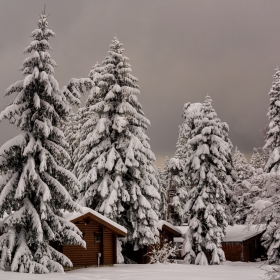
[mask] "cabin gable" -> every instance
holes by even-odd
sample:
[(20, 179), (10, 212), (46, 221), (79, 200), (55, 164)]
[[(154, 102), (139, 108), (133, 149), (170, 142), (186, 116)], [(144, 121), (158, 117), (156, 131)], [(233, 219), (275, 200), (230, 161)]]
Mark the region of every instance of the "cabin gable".
[(74, 267), (96, 266), (101, 265), (112, 265), (117, 262), (117, 237), (120, 236), (124, 237), (127, 234), (119, 228), (115, 227), (111, 224), (103, 220), (91, 213), (86, 213), (70, 221), (75, 224), (83, 234), (83, 238), (86, 243), (86, 249), (78, 245), (62, 245), (62, 253), (66, 255), (72, 262)]

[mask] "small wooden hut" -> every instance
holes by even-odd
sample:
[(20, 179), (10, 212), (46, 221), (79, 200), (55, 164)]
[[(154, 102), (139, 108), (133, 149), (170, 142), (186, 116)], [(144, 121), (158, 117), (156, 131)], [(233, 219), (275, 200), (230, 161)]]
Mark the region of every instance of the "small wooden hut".
[(261, 244), (261, 237), (264, 231), (263, 229), (253, 224), (248, 230), (246, 225), (235, 225), (233, 226), (228, 226), (226, 229), (226, 236), (223, 240), (222, 244), (222, 248), (225, 254), (226, 259), (230, 261), (234, 261), (253, 262), (257, 259), (261, 259), (265, 258), (266, 254), (265, 248)]
[[(222, 246), (223, 252), (224, 250), (226, 260), (231, 261), (253, 262), (257, 259), (262, 259), (266, 257), (266, 253), (265, 248), (261, 246), (261, 242), (260, 240), (264, 230), (260, 227), (253, 225), (248, 229), (246, 225), (236, 225), (232, 226), (226, 226), (226, 235), (223, 239)], [(184, 237), (182, 238), (175, 238), (176, 245), (179, 246), (184, 243)], [(177, 228), (179, 228), (184, 236), (189, 228), (188, 226), (181, 226)]]
[[(133, 250), (133, 246), (130, 244), (126, 244), (124, 252), (125, 256), (137, 263), (140, 264), (146, 264), (150, 262), (150, 258), (147, 254), (152, 251), (152, 247), (150, 246), (145, 246), (142, 248), (136, 251)], [(174, 237), (181, 237), (181, 231), (177, 228), (168, 222), (161, 220), (158, 223), (159, 236), (160, 244), (162, 244), (165, 242), (170, 242), (170, 241), (174, 242)]]
[(116, 223), (97, 212), (89, 208), (83, 207), (83, 213), (69, 213), (65, 214), (66, 218), (77, 226), (83, 234), (83, 237), (86, 243), (86, 249), (76, 245), (63, 245), (58, 249), (72, 261), (74, 267), (79, 267), (111, 265), (117, 263), (117, 237), (125, 237), (127, 232), (125, 228)]

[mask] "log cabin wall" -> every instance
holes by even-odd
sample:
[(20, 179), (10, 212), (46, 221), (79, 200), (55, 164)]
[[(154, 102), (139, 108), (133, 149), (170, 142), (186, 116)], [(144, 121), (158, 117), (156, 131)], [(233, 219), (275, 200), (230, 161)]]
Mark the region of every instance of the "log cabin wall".
[(117, 235), (110, 230), (103, 226), (99, 224), (95, 221), (89, 218), (85, 218), (75, 222), (75, 224), (80, 230), (83, 234), (83, 239), (85, 240), (87, 248), (85, 249), (80, 246), (74, 245), (62, 245), (62, 252), (72, 261), (73, 267), (98, 266), (98, 254), (101, 252), (100, 265), (112, 265), (117, 262), (117, 245), (116, 241)]
[(259, 258), (264, 259), (262, 258), (266, 256), (265, 248), (261, 245), (261, 237), (263, 233), (261, 233), (253, 237), (242, 242), (223, 242), (222, 244), (222, 248), (224, 251), (226, 259), (230, 261), (236, 261), (253, 262), (257, 259)]
[(246, 262), (254, 262), (256, 259), (261, 258), (261, 259), (266, 256), (265, 248), (261, 245), (261, 239), (262, 233), (261, 233), (243, 242), (244, 260)]
[(222, 243), (222, 248), (225, 254), (225, 256), (226, 260), (233, 261), (243, 261), (242, 258), (242, 242), (224, 242), (226, 243)]
[(103, 265), (108, 265), (116, 263), (117, 256), (116, 251), (116, 235), (112, 232), (105, 228), (103, 230), (103, 248), (102, 252), (103, 258)]
[[(72, 262), (74, 267), (85, 266), (98, 266), (98, 253), (102, 253), (102, 237), (98, 241), (98, 236), (102, 235), (103, 230), (101, 226), (89, 219), (84, 219), (75, 223), (80, 230), (83, 234), (83, 238), (86, 243), (86, 250), (80, 246), (74, 245), (63, 245), (62, 251)], [(102, 257), (101, 260), (102, 263)]]

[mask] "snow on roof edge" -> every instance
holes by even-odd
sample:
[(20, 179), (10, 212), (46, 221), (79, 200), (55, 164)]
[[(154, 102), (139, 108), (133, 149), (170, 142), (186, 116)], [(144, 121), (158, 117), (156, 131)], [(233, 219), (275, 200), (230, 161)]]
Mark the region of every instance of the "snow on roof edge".
[(222, 242), (242, 242), (247, 240), (263, 232), (265, 229), (264, 225), (252, 225), (249, 227), (246, 225), (236, 225), (230, 226), (230, 225), (226, 227), (226, 236), (224, 237)]
[[(226, 235), (223, 239), (222, 242), (240, 242), (245, 241), (261, 233), (265, 230), (265, 226), (263, 225), (251, 225), (248, 229), (248, 225), (238, 225), (230, 226), (230, 225), (226, 227)], [(177, 226), (178, 229), (181, 230), (183, 238), (186, 233), (189, 227), (190, 226)], [(179, 243), (179, 239), (175, 239), (178, 241)]]
[(162, 230), (162, 226), (165, 225), (169, 227), (180, 234), (182, 234), (181, 230), (174, 226), (170, 223), (164, 220), (159, 220), (157, 226), (158, 229), (161, 230)]
[(67, 211), (64, 212), (64, 218), (68, 220), (69, 221), (71, 221), (79, 217), (88, 213), (90, 213), (94, 215), (102, 220), (124, 232), (125, 233), (127, 233), (127, 229), (124, 227), (115, 222), (110, 219), (99, 213), (94, 210), (87, 207), (81, 207), (82, 211), (82, 213), (78, 212), (74, 211), (76, 212), (71, 213)]

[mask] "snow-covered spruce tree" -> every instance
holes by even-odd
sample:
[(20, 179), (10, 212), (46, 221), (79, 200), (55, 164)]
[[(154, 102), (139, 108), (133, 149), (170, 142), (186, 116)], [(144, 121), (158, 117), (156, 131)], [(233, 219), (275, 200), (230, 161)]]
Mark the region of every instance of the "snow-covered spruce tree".
[(185, 206), (187, 193), (184, 172), (184, 170), (181, 159), (174, 157), (169, 160), (168, 171), (169, 169), (170, 177), (168, 189), (169, 201), (169, 221), (174, 225), (180, 226), (185, 222), (185, 218), (184, 207)]
[(42, 14), (38, 23), (38, 28), (33, 31), (31, 35), (34, 39), (26, 49), (25, 53), (34, 53), (25, 59), (21, 68), (24, 78), (9, 87), (6, 91), (6, 95), (16, 93), (15, 99), (0, 115), (0, 120), (7, 119), (22, 131), (19, 135), (4, 144), (0, 149), (0, 168), (2, 175), (0, 182), (0, 216), (2, 217), (6, 214), (2, 224), (0, 241), (1, 259), (1, 269), (5, 269), (9, 264), (12, 271), (35, 273), (46, 273), (54, 271), (63, 271), (63, 266), (72, 266), (71, 260), (50, 246), (50, 242), (56, 241), (62, 244), (78, 244), (86, 246), (81, 236), (82, 234), (76, 226), (63, 218), (63, 211), (79, 211), (80, 206), (71, 199), (77, 195), (79, 182), (73, 174), (62, 167), (65, 158), (70, 158), (65, 149), (67, 145), (60, 127), (71, 110), (70, 103), (75, 104), (79, 99), (67, 90), (65, 94), (60, 91), (58, 83), (53, 75), (56, 64), (47, 51), (51, 49), (48, 40), (55, 35), (48, 27), (47, 17)]
[(280, 133), (279, 135), (280, 127), (280, 71), (277, 67), (275, 75), (273, 76), (274, 80), (271, 89), (269, 93), (270, 97), (270, 102), (268, 114), (269, 122), (269, 128), (267, 134), (267, 139), (265, 144), (264, 149), (268, 149), (269, 157), (267, 163), (266, 161), (265, 170), (267, 172), (275, 171), (280, 171)]
[(69, 145), (66, 149), (70, 157), (70, 160), (69, 158), (65, 158), (65, 164), (64, 164), (67, 169), (72, 171), (74, 166), (74, 164), (73, 155), (75, 150), (79, 144), (77, 140), (77, 139), (79, 135), (79, 129), (78, 114), (76, 114), (72, 111), (66, 119), (63, 124), (62, 127), (65, 137), (66, 140)]
[(169, 180), (168, 184), (169, 196), (169, 213), (170, 211), (169, 220), (173, 225), (182, 225), (186, 220), (184, 211), (184, 207), (186, 202), (187, 191), (187, 182), (185, 168), (185, 164), (190, 154), (189, 150), (188, 152), (187, 142), (190, 136), (191, 131), (197, 118), (201, 116), (201, 103), (196, 103), (192, 104), (188, 102), (189, 103), (184, 104), (184, 109), (183, 116), (184, 120), (183, 124), (179, 126), (179, 135), (176, 147), (175, 157), (170, 159), (168, 164)]
[(250, 164), (255, 170), (255, 172), (259, 173), (261, 171), (258, 169), (264, 169), (266, 163), (263, 156), (264, 154), (264, 150), (261, 148), (254, 148), (253, 151), (253, 153), (251, 157)]
[(253, 169), (246, 159), (243, 153), (240, 152), (236, 146), (232, 156), (233, 166), (237, 174), (237, 179), (234, 185), (234, 189), (233, 191), (236, 198), (237, 206), (235, 212), (234, 219), (236, 223), (240, 224), (244, 224), (246, 220), (248, 211), (250, 208), (250, 201), (249, 196), (250, 188), (250, 184), (247, 180), (253, 176)]
[(169, 189), (170, 177), (171, 175), (169, 171), (169, 161), (170, 159), (166, 156), (164, 163), (164, 167), (162, 173), (162, 180), (163, 188), (165, 189), (166, 195), (166, 201), (167, 207), (166, 212), (166, 216), (164, 220), (170, 221), (170, 204), (169, 206), (170, 196)]
[[(63, 121), (62, 129), (66, 138), (67, 143), (69, 143), (69, 147), (67, 150), (70, 155), (71, 161), (65, 160), (66, 164), (65, 165), (69, 170), (73, 171), (76, 160), (75, 156), (75, 152), (78, 148), (81, 141), (81, 128), (87, 121), (90, 117), (90, 112), (85, 108), (87, 107), (83, 107), (78, 110), (77, 114), (72, 111), (71, 112), (64, 122)], [(85, 93), (90, 91), (92, 96), (92, 92), (94, 89), (94, 85), (91, 79), (87, 78), (83, 78), (79, 79), (72, 78), (69, 82), (67, 86), (63, 87), (62, 91), (67, 94), (69, 92), (74, 94), (80, 98), (81, 94), (85, 94)], [(79, 102), (79, 100), (76, 101)]]
[(232, 156), (232, 160), (234, 169), (237, 173), (238, 180), (242, 181), (247, 179), (251, 177), (253, 174), (251, 167), (244, 155), (244, 154), (240, 152), (238, 148), (236, 147), (234, 152)]
[(221, 247), (221, 242), (225, 232), (225, 228), (228, 224), (228, 216), (226, 210), (228, 202), (226, 197), (230, 197), (230, 188), (232, 184), (232, 166), (231, 153), (232, 145), (228, 138), (228, 125), (220, 121), (211, 105), (211, 98), (207, 96), (201, 110), (201, 117), (197, 119), (196, 123), (191, 132), (191, 136), (187, 143), (188, 149), (191, 153), (186, 163), (186, 173), (189, 174), (188, 179), (191, 189), (188, 193), (188, 200), (186, 204), (185, 209), (189, 216), (189, 227), (188, 234), (189, 240), (185, 244), (184, 251), (186, 260), (198, 264), (206, 264), (206, 254), (207, 249), (211, 256), (210, 264), (220, 264), (224, 259), (224, 253)]
[(164, 178), (163, 171), (159, 168), (155, 166), (154, 165), (155, 174), (156, 180), (157, 178), (159, 188), (158, 191), (160, 195), (160, 201), (159, 208), (157, 214), (160, 220), (166, 220), (167, 218), (167, 186), (164, 180)]
[(160, 196), (158, 192), (158, 183), (155, 175), (153, 164), (155, 157), (150, 148), (149, 140), (145, 133), (150, 123), (148, 119), (144, 117), (144, 113), (136, 95), (140, 93), (137, 79), (130, 74), (131, 70), (127, 57), (123, 56), (124, 49), (118, 39), (114, 38), (110, 48), (109, 54), (102, 63), (102, 69), (96, 79), (98, 90), (95, 94), (96, 103), (90, 106), (90, 110), (94, 113), (91, 120), (91, 130), (80, 144), (79, 150), (84, 152), (79, 155), (74, 169), (77, 174), (82, 186), (81, 191), (80, 203), (94, 209), (128, 228), (128, 242), (134, 245), (134, 251), (147, 244), (155, 244), (158, 234), (157, 225), (158, 217), (153, 208), (160, 203)]
[(280, 184), (280, 177), (278, 173), (270, 172), (272, 173), (268, 173), (254, 174), (249, 181), (251, 185), (251, 207), (248, 212), (247, 223), (250, 224), (258, 224), (261, 226), (266, 225), (265, 231), (262, 237), (262, 244), (267, 250), (267, 256), (269, 263), (273, 263), (280, 264), (280, 220), (279, 216), (280, 210), (280, 202), (279, 198), (280, 190), (279, 188)]

